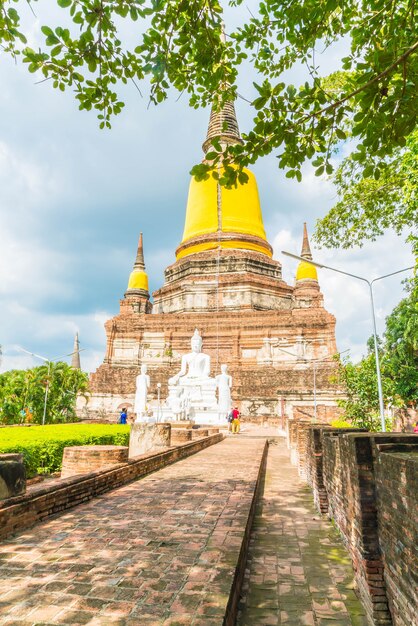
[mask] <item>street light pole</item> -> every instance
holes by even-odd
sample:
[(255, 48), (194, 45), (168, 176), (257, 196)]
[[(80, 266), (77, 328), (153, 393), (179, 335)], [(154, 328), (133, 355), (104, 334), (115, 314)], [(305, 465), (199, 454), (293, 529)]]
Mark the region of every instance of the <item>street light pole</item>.
[(46, 415), (47, 406), (47, 402), (49, 387), (49, 381), (50, 371), (51, 361), (48, 360), (48, 368), (45, 393), (44, 403), (44, 407), (42, 421), (42, 425), (44, 426), (45, 425)]
[(300, 256), (284, 251), (281, 253), (297, 260), (306, 262), (322, 269), (328, 269), (351, 277), (365, 282), (369, 288), (371, 309), (372, 313), (374, 345), (376, 369), (379, 404), (379, 408), (382, 430), (382, 432), (386, 432), (384, 409), (384, 404), (381, 377), (380, 361), (378, 350), (378, 341), (373, 292), (373, 283), (388, 277), (413, 269), (413, 266), (396, 271), (376, 278), (370, 281), (367, 278), (360, 276), (332, 267), (316, 262), (312, 260), (308, 260)]

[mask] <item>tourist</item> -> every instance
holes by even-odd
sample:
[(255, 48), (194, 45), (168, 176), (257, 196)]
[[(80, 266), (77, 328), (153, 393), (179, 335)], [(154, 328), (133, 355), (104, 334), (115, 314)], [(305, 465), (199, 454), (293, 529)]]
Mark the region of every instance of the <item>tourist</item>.
[(414, 433), (418, 433), (418, 421), (416, 421), (413, 431)]
[(237, 406), (235, 406), (232, 411), (232, 433), (237, 435), (240, 431), (240, 413)]
[(231, 432), (232, 430), (233, 413), (233, 409), (231, 409), (228, 414), (227, 416), (228, 426), (228, 432)]
[(125, 407), (121, 409), (119, 420), (119, 424), (123, 424), (126, 425), (127, 423), (127, 410)]

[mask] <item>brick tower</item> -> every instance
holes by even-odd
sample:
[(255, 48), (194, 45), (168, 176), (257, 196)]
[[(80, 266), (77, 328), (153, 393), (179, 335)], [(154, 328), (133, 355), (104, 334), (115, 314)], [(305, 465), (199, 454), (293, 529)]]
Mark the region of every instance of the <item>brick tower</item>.
[[(213, 177), (199, 182), (192, 178), (189, 189), (183, 237), (176, 251), (176, 261), (166, 269), (164, 285), (153, 293), (153, 305), (150, 301), (141, 234), (135, 264), (124, 297), (120, 302), (120, 313), (106, 323), (107, 347), (104, 362), (91, 377), (92, 397), (82, 412), (92, 417), (114, 417), (119, 407), (132, 405), (136, 378), (142, 363), (148, 365), (154, 397), (157, 383), (161, 383), (161, 397), (166, 398), (168, 378), (178, 371), (182, 354), (190, 350), (190, 338), (197, 327), (203, 338), (203, 350), (211, 356), (211, 376), (218, 374), (221, 363), (227, 363), (233, 379), (233, 399), (239, 403), (243, 414), (256, 419), (267, 416), (273, 419), (284, 412), (296, 416), (311, 416), (313, 401), (313, 361), (316, 365), (318, 417), (332, 417), (335, 411), (334, 393), (329, 382), (332, 366), (329, 361), (320, 362), (336, 353), (335, 318), (325, 310), (315, 267), (310, 264), (311, 255), (306, 225), (303, 234), (302, 255), (306, 260), (299, 264), (294, 287), (282, 280), (281, 262), (272, 259), (272, 249), (265, 234), (255, 175), (244, 169), (249, 181), (230, 189), (222, 188)], [(203, 144), (205, 155), (215, 137), (222, 145), (242, 144), (233, 103), (229, 102), (219, 112), (212, 108), (207, 136)]]

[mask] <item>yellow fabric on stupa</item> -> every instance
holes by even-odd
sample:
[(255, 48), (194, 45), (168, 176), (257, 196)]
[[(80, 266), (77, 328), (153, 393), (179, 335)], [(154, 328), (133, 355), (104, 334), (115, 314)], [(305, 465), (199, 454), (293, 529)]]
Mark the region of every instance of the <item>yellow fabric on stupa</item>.
[[(229, 189), (221, 188), (221, 231), (231, 233), (253, 235), (267, 241), (263, 221), (256, 180), (254, 174), (248, 170), (243, 169), (248, 176), (248, 182)], [(182, 244), (198, 236), (218, 232), (218, 188), (217, 181), (211, 177), (204, 181), (196, 181), (193, 177), (190, 183), (185, 222)], [(220, 242), (222, 248), (240, 247), (248, 249), (254, 249), (271, 256), (269, 249), (243, 242), (239, 245), (232, 245), (233, 242)], [(201, 243), (179, 253), (178, 257), (213, 248)]]
[(131, 273), (129, 278), (128, 289), (140, 289), (148, 291), (148, 277), (146, 272), (138, 270), (133, 270)]
[(308, 279), (317, 281), (318, 279), (316, 267), (308, 262), (304, 261), (301, 261), (298, 266), (296, 276), (296, 281)]

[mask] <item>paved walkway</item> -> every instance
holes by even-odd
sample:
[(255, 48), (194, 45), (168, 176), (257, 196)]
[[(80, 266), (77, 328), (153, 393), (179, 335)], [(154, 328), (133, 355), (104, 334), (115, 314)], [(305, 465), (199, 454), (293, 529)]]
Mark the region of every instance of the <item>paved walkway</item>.
[(263, 495), (258, 504), (251, 540), (250, 550), (237, 625), (246, 626), (367, 626), (364, 611), (354, 592), (352, 567), (346, 551), (335, 529), (316, 512), (310, 490), (299, 478), (296, 469), (290, 465), (288, 451), (282, 438), (270, 446)]
[(237, 436), (233, 437), (138, 481), (104, 495), (61, 516), (43, 523), (0, 545), (0, 625), (26, 626), (38, 624), (76, 624), (124, 626), (170, 625), (221, 626), (224, 616), (265, 441)]

